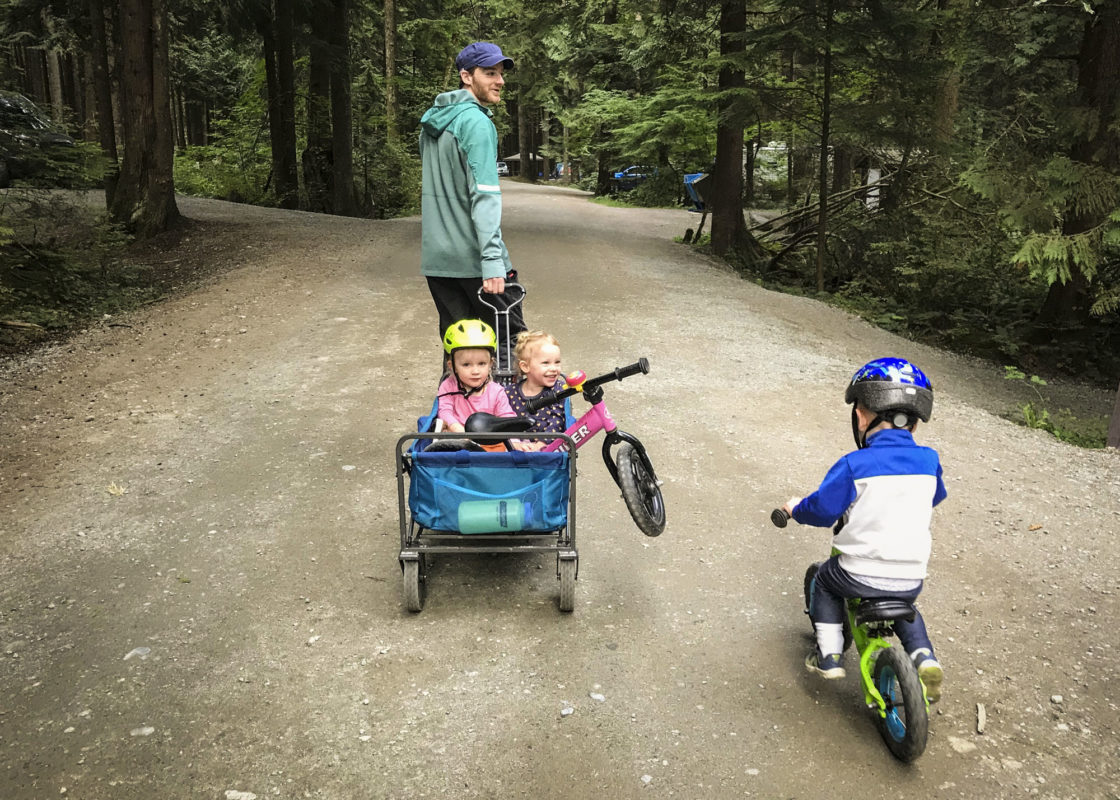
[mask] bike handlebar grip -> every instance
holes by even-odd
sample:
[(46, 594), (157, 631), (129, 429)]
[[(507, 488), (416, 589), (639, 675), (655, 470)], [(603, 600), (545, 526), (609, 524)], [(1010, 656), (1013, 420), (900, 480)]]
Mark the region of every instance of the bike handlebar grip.
[(527, 413), (531, 414), (549, 405), (559, 402), (564, 398), (564, 394), (545, 394), (540, 396), (531, 398), (526, 401), (525, 409)]
[(622, 380), (623, 378), (639, 374), (648, 374), (649, 370), (649, 362), (645, 357), (641, 357), (638, 362), (624, 367), (617, 368), (615, 371), (615, 376), (617, 380)]
[(785, 528), (790, 518), (790, 514), (782, 508), (777, 508), (772, 511), (770, 519), (776, 527)]

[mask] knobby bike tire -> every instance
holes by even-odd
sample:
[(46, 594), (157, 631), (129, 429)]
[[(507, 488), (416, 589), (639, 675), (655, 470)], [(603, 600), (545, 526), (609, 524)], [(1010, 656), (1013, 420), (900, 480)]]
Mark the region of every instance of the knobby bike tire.
[(616, 462), (619, 484), (624, 500), (635, 523), (645, 535), (653, 537), (658, 536), (663, 532), (666, 522), (664, 502), (660, 488), (645, 466), (641, 456), (630, 443), (623, 443), (618, 448)]
[(909, 657), (899, 647), (891, 647), (880, 652), (877, 657), (873, 673), (874, 684), (887, 703), (887, 714), (885, 718), (879, 715), (876, 708), (876, 721), (879, 731), (892, 754), (902, 762), (910, 762), (916, 759), (923, 753), (927, 743), (929, 719), (921, 683), (917, 671)]

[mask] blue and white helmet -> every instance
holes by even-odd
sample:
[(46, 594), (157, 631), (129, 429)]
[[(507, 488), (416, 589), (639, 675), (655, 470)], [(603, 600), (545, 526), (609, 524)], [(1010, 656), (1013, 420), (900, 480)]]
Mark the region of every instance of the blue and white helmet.
[(925, 422), (929, 422), (933, 406), (933, 387), (926, 375), (917, 367), (905, 359), (888, 357), (872, 360), (859, 369), (853, 376), (845, 394), (845, 403), (859, 403), (885, 420), (891, 419), (891, 412), (904, 413), (911, 418), (916, 417)]

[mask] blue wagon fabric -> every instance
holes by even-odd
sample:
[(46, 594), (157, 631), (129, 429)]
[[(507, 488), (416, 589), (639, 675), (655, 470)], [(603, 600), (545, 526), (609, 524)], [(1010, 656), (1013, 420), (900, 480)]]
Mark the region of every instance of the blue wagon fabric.
[(479, 452), (473, 451), (430, 452), (413, 450), (408, 504), (415, 523), (429, 530), (457, 531), (459, 505), (464, 502), (505, 500), (531, 504), (532, 514), (522, 522), (522, 531), (553, 531), (565, 526), (567, 521), (570, 486), (568, 453)]

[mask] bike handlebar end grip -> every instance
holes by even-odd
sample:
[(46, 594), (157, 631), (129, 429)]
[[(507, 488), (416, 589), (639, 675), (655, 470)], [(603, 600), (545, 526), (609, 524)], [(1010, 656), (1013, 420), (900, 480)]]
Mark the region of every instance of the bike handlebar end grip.
[(648, 359), (644, 357), (640, 357), (638, 363), (643, 374), (649, 374), (649, 363)]
[(775, 508), (771, 514), (771, 521), (776, 527), (785, 528), (791, 516), (782, 508)]

